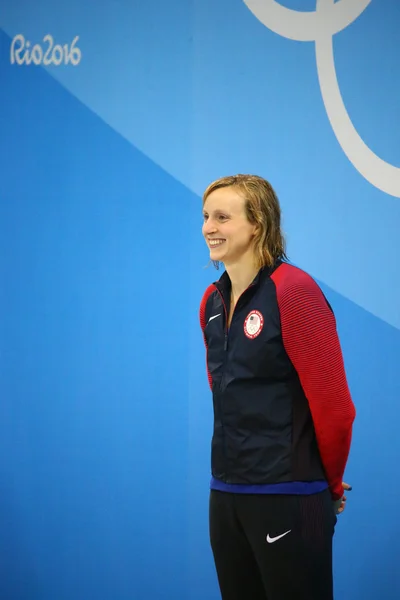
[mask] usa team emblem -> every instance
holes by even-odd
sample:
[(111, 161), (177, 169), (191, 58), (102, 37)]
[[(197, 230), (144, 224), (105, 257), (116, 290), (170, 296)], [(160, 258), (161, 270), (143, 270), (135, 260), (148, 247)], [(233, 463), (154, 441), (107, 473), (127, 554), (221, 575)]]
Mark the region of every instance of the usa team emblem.
[(248, 338), (253, 339), (257, 337), (261, 332), (263, 327), (264, 321), (262, 314), (256, 310), (252, 310), (249, 314), (245, 320), (244, 325), (244, 330), (245, 334)]

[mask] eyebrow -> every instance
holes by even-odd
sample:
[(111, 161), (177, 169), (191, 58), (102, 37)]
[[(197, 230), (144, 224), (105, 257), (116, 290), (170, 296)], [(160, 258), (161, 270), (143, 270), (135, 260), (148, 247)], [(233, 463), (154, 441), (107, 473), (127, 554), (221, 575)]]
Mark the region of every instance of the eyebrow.
[[(217, 214), (229, 216), (230, 213), (228, 211), (220, 209), (215, 209), (214, 211), (210, 211), (214, 214), (219, 215)], [(208, 211), (204, 210), (203, 209), (203, 214), (211, 214)]]

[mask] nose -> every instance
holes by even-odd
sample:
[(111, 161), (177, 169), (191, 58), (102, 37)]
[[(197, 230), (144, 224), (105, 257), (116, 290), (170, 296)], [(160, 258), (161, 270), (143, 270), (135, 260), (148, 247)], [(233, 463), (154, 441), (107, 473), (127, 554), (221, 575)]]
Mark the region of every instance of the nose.
[(205, 222), (204, 221), (203, 228), (203, 234), (205, 235), (209, 235), (215, 233), (217, 230), (216, 223), (209, 216)]

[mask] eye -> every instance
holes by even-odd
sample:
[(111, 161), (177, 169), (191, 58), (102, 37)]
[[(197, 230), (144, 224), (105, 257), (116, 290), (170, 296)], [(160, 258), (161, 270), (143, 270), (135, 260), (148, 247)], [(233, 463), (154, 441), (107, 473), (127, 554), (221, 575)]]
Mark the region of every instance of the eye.
[(219, 221), (223, 221), (227, 219), (228, 218), (224, 215), (219, 215), (218, 219)]
[(208, 215), (207, 214), (203, 214), (203, 219), (204, 223), (208, 218)]

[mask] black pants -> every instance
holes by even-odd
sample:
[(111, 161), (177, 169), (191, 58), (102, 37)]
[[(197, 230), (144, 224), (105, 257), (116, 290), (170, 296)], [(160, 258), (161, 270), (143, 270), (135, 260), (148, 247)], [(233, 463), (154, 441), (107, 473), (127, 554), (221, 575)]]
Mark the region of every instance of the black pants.
[(329, 491), (307, 496), (281, 495), (247, 495), (210, 491), (210, 537), (222, 600), (333, 600), (332, 553), (332, 543), (336, 520)]

